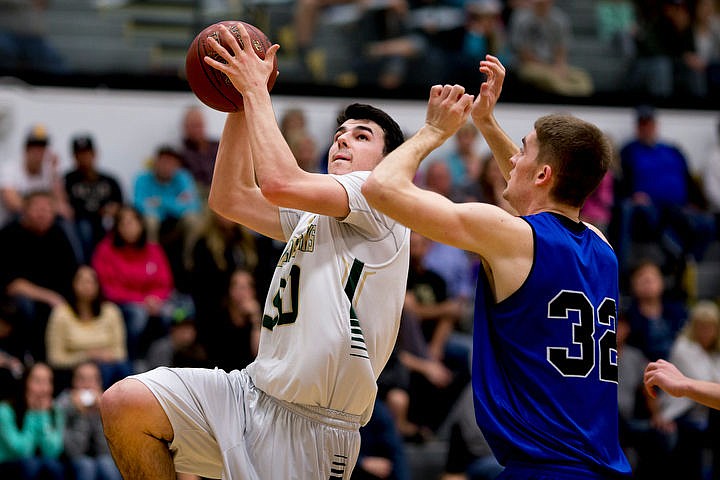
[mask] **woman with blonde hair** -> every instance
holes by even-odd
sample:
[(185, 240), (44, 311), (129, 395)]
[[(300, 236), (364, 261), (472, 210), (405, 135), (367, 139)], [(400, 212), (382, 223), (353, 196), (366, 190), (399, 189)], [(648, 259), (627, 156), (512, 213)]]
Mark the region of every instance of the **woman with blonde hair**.
[[(691, 308), (688, 321), (681, 331), (674, 343), (670, 355), (670, 361), (684, 374), (692, 378), (713, 382), (720, 382), (720, 310), (716, 304), (710, 301), (700, 301)], [(667, 395), (661, 398), (661, 414), (664, 420), (676, 422), (677, 428), (677, 442), (673, 453), (674, 461), (670, 463), (683, 469), (674, 478), (702, 478), (703, 460), (703, 451), (707, 445), (715, 449), (713, 443), (706, 440), (717, 434), (711, 431), (717, 428), (710, 420), (710, 409), (686, 397), (675, 397)]]

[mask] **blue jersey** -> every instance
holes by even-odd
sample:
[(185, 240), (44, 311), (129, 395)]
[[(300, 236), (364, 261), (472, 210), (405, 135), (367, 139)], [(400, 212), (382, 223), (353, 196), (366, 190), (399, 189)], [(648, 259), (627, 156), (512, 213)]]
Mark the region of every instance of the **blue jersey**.
[(520, 288), (508, 298), (496, 305), (482, 271), (476, 297), (473, 360), (473, 388), (477, 421), (500, 463), (508, 467), (507, 473), (526, 468), (557, 472), (556, 478), (607, 478), (629, 474), (630, 466), (619, 444), (617, 390), (618, 375), (615, 326), (619, 290), (617, 260), (610, 246), (588, 227), (551, 213), (523, 217), (532, 226), (534, 239), (534, 262), (528, 277)]

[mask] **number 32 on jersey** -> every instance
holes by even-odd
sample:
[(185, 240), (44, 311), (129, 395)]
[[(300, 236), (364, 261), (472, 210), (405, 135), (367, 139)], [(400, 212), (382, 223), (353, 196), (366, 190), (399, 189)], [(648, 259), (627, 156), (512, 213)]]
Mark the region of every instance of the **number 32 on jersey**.
[[(559, 320), (570, 321), (569, 326), (572, 330), (572, 342), (575, 351), (580, 351), (579, 355), (571, 356), (569, 347), (555, 346), (547, 347), (547, 359), (563, 376), (572, 377), (586, 377), (592, 373), (597, 365), (599, 380), (618, 383), (617, 351), (615, 326), (612, 322), (617, 319), (616, 301), (611, 298), (605, 298), (598, 306), (594, 306), (584, 293), (576, 291), (563, 290), (554, 297), (548, 304), (548, 318), (552, 320)], [(596, 319), (598, 324), (609, 327), (602, 330), (602, 334), (596, 339)], [(570, 312), (577, 312), (571, 320)], [(598, 349), (594, 348), (597, 341)]]

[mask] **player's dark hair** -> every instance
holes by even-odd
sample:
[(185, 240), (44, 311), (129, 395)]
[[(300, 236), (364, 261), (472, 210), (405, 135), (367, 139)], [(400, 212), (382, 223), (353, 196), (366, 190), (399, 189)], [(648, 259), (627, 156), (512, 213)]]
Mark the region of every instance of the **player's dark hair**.
[(612, 159), (612, 151), (610, 143), (602, 131), (594, 125), (571, 115), (553, 114), (538, 118), (534, 125), (539, 145), (538, 162), (549, 164), (553, 169), (556, 180), (551, 194), (555, 200), (575, 207), (581, 207), (586, 199), (597, 187), (610, 167)]
[(346, 107), (344, 111), (339, 114), (337, 118), (337, 125), (339, 126), (346, 121), (350, 119), (359, 120), (366, 120), (373, 121), (381, 127), (384, 133), (384, 148), (383, 153), (386, 155), (402, 144), (404, 141), (404, 134), (399, 126), (388, 114), (381, 110), (366, 104), (355, 103)]

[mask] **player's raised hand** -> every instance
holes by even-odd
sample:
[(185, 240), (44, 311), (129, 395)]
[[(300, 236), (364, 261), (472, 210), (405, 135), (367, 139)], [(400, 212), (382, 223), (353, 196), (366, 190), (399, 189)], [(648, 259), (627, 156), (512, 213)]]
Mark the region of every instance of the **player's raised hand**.
[(431, 87), (426, 116), (425, 124), (438, 132), (443, 139), (447, 139), (455, 133), (467, 120), (474, 98), (472, 95), (465, 93), (465, 89), (460, 85), (436, 85)]
[(479, 69), (481, 73), (485, 74), (486, 78), (480, 87), (480, 91), (473, 105), (471, 114), (474, 122), (477, 124), (490, 118), (501, 93), (506, 71), (499, 59), (491, 55), (486, 55), (486, 59), (480, 62)]
[(205, 63), (226, 74), (237, 90), (241, 92), (244, 96), (255, 88), (262, 92), (267, 92), (267, 86), (268, 80), (274, 68), (275, 58), (279, 45), (273, 44), (265, 53), (263, 60), (251, 48), (251, 38), (243, 25), (239, 22), (236, 27), (240, 36), (239, 44), (225, 25), (219, 25), (218, 31), (224, 45), (230, 45), (230, 51), (210, 35), (207, 39), (208, 44), (217, 53), (224, 62), (215, 59), (209, 56), (204, 57)]

